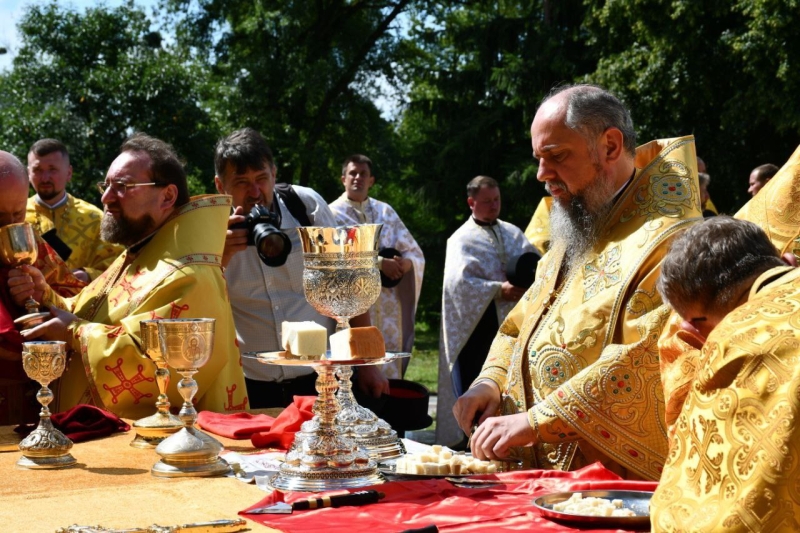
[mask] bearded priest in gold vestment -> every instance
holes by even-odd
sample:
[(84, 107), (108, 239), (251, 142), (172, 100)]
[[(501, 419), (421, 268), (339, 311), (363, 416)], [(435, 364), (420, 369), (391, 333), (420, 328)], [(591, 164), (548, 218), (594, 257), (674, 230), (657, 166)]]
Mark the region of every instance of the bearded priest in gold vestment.
[(667, 441), (656, 343), (669, 314), (655, 289), (660, 262), (672, 237), (701, 218), (693, 137), (653, 141), (637, 149), (630, 113), (616, 97), (596, 86), (574, 86), (556, 89), (539, 107), (531, 128), (533, 153), (539, 164), (538, 177), (553, 198), (551, 217), (551, 248), (538, 265), (535, 282), (501, 326), (479, 377), (453, 408), (462, 429), (468, 433), (476, 419), (480, 424), (472, 435), (471, 449), (480, 458), (518, 457), (535, 468), (571, 470), (597, 461), (626, 478), (658, 479), (666, 457)]
[[(125, 142), (100, 187), (105, 211), (101, 228), (105, 239), (125, 245), (127, 249), (105, 272), (74, 298), (65, 300), (55, 295), (39, 276), (35, 280), (35, 289), (44, 293), (45, 301), (54, 305), (55, 318), (22, 334), (27, 341), (37, 338), (66, 341), (74, 353), (62, 380), (59, 397), (61, 410), (82, 403), (91, 403), (130, 419), (152, 414), (158, 393), (154, 365), (142, 354), (139, 321), (163, 318), (216, 318), (214, 349), (210, 360), (196, 375), (199, 388), (196, 398), (196, 408), (222, 412), (246, 409), (248, 404), (226, 285), (222, 274), (221, 261), (231, 203), (228, 196), (208, 196), (189, 198), (185, 172), (172, 148), (163, 142), (143, 134), (136, 134)], [(174, 375), (168, 392), (173, 406), (182, 403)]]
[(800, 528), (800, 495), (797, 482), (800, 472), (800, 342), (800, 274), (794, 254), (788, 253), (782, 258), (763, 230), (751, 222), (724, 217), (715, 217), (690, 229), (675, 241), (665, 259), (658, 289), (682, 319), (680, 327), (702, 341), (702, 349), (695, 354), (697, 369), (670, 436), (669, 455), (657, 490), (651, 502), (653, 531), (732, 532), (763, 532), (796, 531)]

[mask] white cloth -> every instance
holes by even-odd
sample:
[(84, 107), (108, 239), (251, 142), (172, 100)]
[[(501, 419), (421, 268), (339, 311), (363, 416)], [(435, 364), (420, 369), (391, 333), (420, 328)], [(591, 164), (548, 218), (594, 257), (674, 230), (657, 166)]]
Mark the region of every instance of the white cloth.
[[(282, 200), (276, 195), (282, 216), (281, 229), (290, 237), (292, 249), (284, 265), (270, 268), (261, 261), (254, 247), (250, 247), (232, 257), (225, 272), (236, 328), (238, 345), (241, 353), (256, 351), (280, 351), (281, 329), (282, 321), (313, 321), (327, 328), (329, 333), (335, 332), (335, 321), (318, 313), (305, 299), (302, 280), (303, 272), (303, 252), (298, 232), (295, 228), (302, 226), (291, 214)], [(281, 381), (314, 372), (311, 368), (268, 365), (242, 358), (245, 377), (263, 381)], [(320, 226), (335, 226), (335, 219), (327, 204), (318, 193), (309, 188), (295, 185), (294, 189), (304, 204), (312, 224)]]
[[(436, 442), (451, 445), (459, 442), (463, 435), (451, 412), (456, 399), (451, 374), (453, 364), (481, 318), (494, 299), (499, 325), (516, 303), (500, 298), (502, 282), (506, 281), (506, 264), (510, 258), (535, 250), (520, 228), (501, 220), (492, 226), (480, 226), (471, 216), (447, 241), (443, 287), (437, 413), (437, 431)], [(464, 383), (463, 387), (467, 388), (472, 384)]]
[[(396, 212), (389, 204), (370, 198), (361, 203), (349, 201), (345, 193), (329, 205), (339, 225), (350, 225), (363, 223), (374, 224), (383, 223), (379, 241), (379, 249), (388, 248), (395, 248), (401, 253), (402, 257), (411, 260), (413, 267), (398, 285), (392, 288), (383, 287), (379, 298), (369, 311), (371, 324), (379, 329), (383, 334), (387, 351), (412, 351), (414, 336), (414, 320), (422, 283), (425, 263), (423, 252)], [(383, 365), (382, 369), (387, 378), (400, 378), (402, 373), (401, 365)]]

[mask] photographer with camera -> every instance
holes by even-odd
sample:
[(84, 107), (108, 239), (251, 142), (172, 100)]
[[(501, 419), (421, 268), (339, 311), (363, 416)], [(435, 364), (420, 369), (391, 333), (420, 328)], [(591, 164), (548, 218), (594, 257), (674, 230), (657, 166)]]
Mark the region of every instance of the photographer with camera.
[[(276, 168), (271, 150), (260, 133), (250, 127), (235, 131), (218, 142), (215, 149), (215, 184), (218, 192), (232, 196), (235, 210), (230, 218), (222, 263), (224, 267), (236, 328), (240, 352), (282, 350), (280, 328), (283, 321), (313, 321), (326, 327), (331, 334), (335, 329), (335, 320), (321, 315), (306, 301), (303, 290), (303, 254), (298, 232), (294, 229), (303, 225), (336, 226), (336, 221), (327, 204), (318, 193), (307, 187), (276, 184)], [(284, 407), (292, 403), (294, 395), (316, 395), (315, 383), (316, 375), (309, 367), (284, 367), (242, 360), (251, 408)], [(388, 390), (388, 382), (377, 367), (365, 366), (358, 369), (354, 385), (363, 393), (376, 398)], [(350, 320), (352, 327), (369, 325), (369, 316), (365, 314)]]

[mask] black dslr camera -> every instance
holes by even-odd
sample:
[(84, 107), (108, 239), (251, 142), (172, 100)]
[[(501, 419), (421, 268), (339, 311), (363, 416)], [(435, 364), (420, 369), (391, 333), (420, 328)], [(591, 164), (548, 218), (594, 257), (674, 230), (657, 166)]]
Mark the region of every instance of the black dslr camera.
[(271, 267), (284, 265), (292, 248), (290, 238), (284, 233), (280, 231), (281, 219), (280, 213), (273, 213), (267, 208), (257, 203), (246, 216), (246, 221), (230, 226), (230, 229), (248, 229), (248, 246), (255, 246), (258, 254), (263, 263)]

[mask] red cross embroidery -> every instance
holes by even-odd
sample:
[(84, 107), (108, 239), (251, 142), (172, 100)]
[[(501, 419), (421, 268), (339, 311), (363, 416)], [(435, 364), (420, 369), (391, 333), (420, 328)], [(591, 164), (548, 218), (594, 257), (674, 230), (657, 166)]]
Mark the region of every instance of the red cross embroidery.
[(136, 389), (135, 385), (142, 382), (154, 382), (156, 378), (151, 378), (144, 376), (142, 372), (144, 367), (143, 365), (137, 365), (137, 372), (132, 378), (128, 379), (124, 374), (121, 368), (123, 362), (123, 358), (117, 358), (117, 366), (111, 367), (106, 364), (105, 369), (111, 372), (116, 376), (120, 383), (111, 387), (103, 383), (103, 388), (112, 394), (112, 404), (118, 404), (118, 398), (123, 392), (128, 391), (134, 398), (134, 404), (138, 404), (141, 398), (149, 398), (154, 395), (151, 393), (143, 393)]
[(227, 396), (228, 398), (227, 403), (222, 407), (226, 411), (237, 411), (244, 410), (247, 404), (248, 397), (246, 395), (243, 400), (240, 404), (233, 404), (233, 394), (237, 388), (237, 384), (233, 383), (231, 388), (226, 387)]
[(113, 301), (113, 305), (117, 306), (120, 299), (125, 292), (131, 300), (138, 289), (134, 286), (134, 282), (146, 273), (142, 270), (141, 266), (137, 266), (135, 271), (129, 282), (124, 277), (119, 281), (118, 286), (122, 291), (118, 293), (116, 297), (110, 297), (108, 301)]

